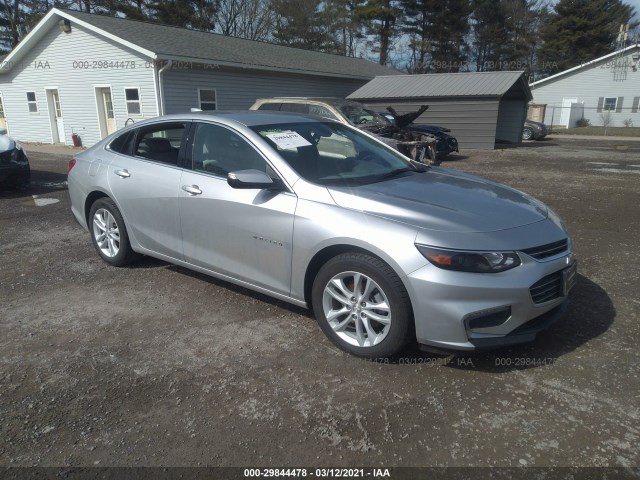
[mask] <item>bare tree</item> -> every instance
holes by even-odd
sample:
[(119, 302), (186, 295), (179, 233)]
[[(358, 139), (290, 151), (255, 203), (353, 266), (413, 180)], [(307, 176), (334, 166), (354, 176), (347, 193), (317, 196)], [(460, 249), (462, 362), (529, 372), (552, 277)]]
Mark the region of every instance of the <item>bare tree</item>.
[(222, 34), (255, 40), (265, 41), (270, 39), (276, 23), (276, 16), (269, 0), (221, 0), (218, 6), (215, 24), (215, 30)]

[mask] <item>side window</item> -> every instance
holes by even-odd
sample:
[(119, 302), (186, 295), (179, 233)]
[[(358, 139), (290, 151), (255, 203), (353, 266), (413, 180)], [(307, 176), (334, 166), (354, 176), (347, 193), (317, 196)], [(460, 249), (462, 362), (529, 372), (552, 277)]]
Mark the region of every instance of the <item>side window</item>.
[(173, 165), (177, 165), (178, 161), (178, 156), (185, 129), (185, 124), (181, 123), (166, 124), (154, 125), (149, 127), (141, 128), (138, 134), (134, 148), (135, 156), (142, 157), (151, 160)]
[(263, 103), (265, 104), (261, 104), (258, 108), (258, 110), (263, 110), (276, 111), (280, 110), (280, 103)]
[(296, 113), (300, 113), (307, 114), (309, 113), (309, 105), (300, 103), (282, 103), (281, 106), (280, 111)]
[(114, 152), (119, 153), (125, 155), (131, 155), (131, 147), (133, 140), (135, 137), (135, 130), (130, 130), (130, 131), (117, 137), (108, 145), (108, 149)]
[(251, 169), (255, 169), (266, 172), (267, 164), (261, 155), (243, 138), (229, 129), (213, 124), (199, 123), (197, 127), (194, 140), (193, 161), (193, 170), (205, 172), (226, 178), (228, 172)]
[(309, 104), (309, 114), (333, 120), (338, 120), (338, 118), (327, 108), (323, 106), (319, 105)]

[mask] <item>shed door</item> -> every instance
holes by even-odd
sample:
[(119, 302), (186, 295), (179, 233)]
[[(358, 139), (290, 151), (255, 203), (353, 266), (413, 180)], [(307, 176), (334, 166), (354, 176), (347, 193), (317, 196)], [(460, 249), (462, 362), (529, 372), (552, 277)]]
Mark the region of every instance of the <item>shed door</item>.
[(571, 105), (578, 102), (578, 98), (563, 98), (563, 101), (561, 115), (561, 120), (560, 124), (568, 129), (571, 115)]

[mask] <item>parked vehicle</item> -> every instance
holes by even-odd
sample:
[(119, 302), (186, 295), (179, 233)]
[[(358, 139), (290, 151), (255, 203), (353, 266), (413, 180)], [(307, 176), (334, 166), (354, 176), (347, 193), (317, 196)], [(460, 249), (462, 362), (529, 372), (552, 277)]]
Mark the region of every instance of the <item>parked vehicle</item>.
[(577, 277), (571, 239), (559, 216), (539, 201), (510, 187), (456, 171), (418, 164), (355, 128), (337, 122), (298, 115), (267, 112), (220, 112), (172, 115), (139, 122), (112, 135), (76, 156), (69, 164), (68, 183), (73, 215), (88, 232), (99, 256), (110, 265), (123, 267), (143, 253), (229, 281), (300, 306), (312, 307), (321, 329), (339, 348), (359, 356), (373, 358), (397, 354), (412, 336), (429, 348), (471, 350), (530, 341), (562, 313), (565, 300)]
[(358, 102), (336, 98), (280, 97), (276, 98), (258, 99), (250, 109), (288, 112), (314, 115), (333, 120), (365, 130), (410, 158), (419, 162), (439, 165), (441, 160), (437, 153), (438, 136), (424, 130), (411, 128), (410, 123), (429, 107), (424, 106), (416, 112), (406, 115), (398, 122), (392, 122)]
[[(455, 152), (459, 152), (458, 142), (456, 138), (448, 133), (452, 131), (447, 128), (438, 126), (417, 124), (413, 123), (407, 127), (413, 131), (417, 131), (427, 133), (433, 135), (437, 138), (437, 146), (436, 144), (437, 157), (442, 160), (451, 153)], [(392, 123), (395, 123), (395, 116), (389, 112), (380, 112), (378, 113)]]
[(548, 133), (548, 128), (544, 123), (536, 122), (530, 120), (526, 120), (524, 124), (523, 132), (522, 137), (523, 140), (540, 140), (546, 137)]
[(23, 147), (11, 137), (7, 135), (7, 130), (4, 128), (0, 128), (0, 185), (5, 185), (25, 189), (30, 185), (30, 165), (25, 151)]

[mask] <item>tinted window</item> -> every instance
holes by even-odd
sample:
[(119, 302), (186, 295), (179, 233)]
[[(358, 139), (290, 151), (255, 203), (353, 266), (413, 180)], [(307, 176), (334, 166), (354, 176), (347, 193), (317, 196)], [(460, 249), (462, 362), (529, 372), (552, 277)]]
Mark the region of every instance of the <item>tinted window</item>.
[(135, 129), (128, 132), (117, 137), (109, 144), (108, 149), (118, 153), (126, 155), (130, 155), (132, 142), (135, 136)]
[(309, 104), (293, 103), (282, 103), (280, 110), (281, 111), (296, 113), (309, 114)]
[(243, 138), (229, 129), (213, 124), (200, 123), (197, 127), (194, 140), (193, 161), (193, 170), (205, 172), (224, 177), (231, 171), (254, 169), (266, 172), (267, 164), (260, 154)]
[(173, 124), (156, 125), (140, 129), (134, 149), (135, 155), (144, 158), (173, 165), (177, 165), (178, 161), (178, 155), (185, 128), (185, 124)]
[(334, 120), (338, 120), (338, 118), (327, 108), (323, 106), (319, 105), (309, 104), (309, 114), (331, 119)]
[(260, 105), (257, 110), (263, 110), (278, 111), (280, 108), (280, 103), (267, 103)]

